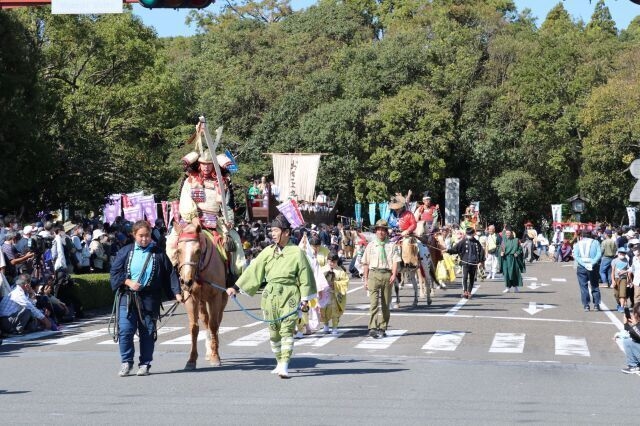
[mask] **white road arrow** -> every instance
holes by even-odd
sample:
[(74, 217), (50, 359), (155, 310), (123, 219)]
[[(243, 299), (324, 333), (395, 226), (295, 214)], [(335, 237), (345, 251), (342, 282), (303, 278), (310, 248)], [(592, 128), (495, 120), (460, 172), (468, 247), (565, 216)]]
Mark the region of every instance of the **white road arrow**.
[(542, 304), (538, 304), (535, 302), (529, 302), (529, 307), (527, 308), (523, 308), (524, 311), (529, 313), (530, 315), (534, 315), (539, 312), (544, 310), (547, 309), (555, 308), (555, 306), (553, 305)]
[(538, 288), (544, 287), (545, 286), (549, 286), (549, 284), (547, 284), (534, 282), (527, 286), (527, 287), (533, 290), (535, 290)]

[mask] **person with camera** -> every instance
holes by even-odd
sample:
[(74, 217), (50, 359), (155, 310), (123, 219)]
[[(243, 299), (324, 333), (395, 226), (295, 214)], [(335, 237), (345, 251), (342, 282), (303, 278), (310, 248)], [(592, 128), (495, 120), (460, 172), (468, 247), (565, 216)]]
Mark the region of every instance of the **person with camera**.
[(621, 332), (617, 333), (617, 337), (622, 337), (623, 348), (625, 353), (627, 366), (621, 369), (621, 371), (626, 374), (635, 374), (640, 375), (640, 304), (635, 304), (631, 312), (628, 308), (624, 308), (625, 315), (624, 320), (624, 328), (627, 333)]
[(23, 334), (30, 331), (35, 331), (39, 329), (50, 330), (52, 324), (45, 314), (36, 307), (30, 299), (35, 294), (31, 286), (31, 277), (27, 274), (19, 274), (15, 280), (15, 286), (8, 296), (4, 297), (0, 300), (0, 327), (3, 333), (8, 333)]
[(13, 282), (13, 280), (22, 270), (22, 268), (26, 266), (26, 262), (33, 258), (35, 253), (29, 252), (23, 255), (19, 253), (15, 246), (15, 244), (19, 241), (20, 237), (18, 233), (12, 230), (7, 232), (5, 241), (1, 247), (5, 262), (6, 263), (5, 276), (9, 282)]

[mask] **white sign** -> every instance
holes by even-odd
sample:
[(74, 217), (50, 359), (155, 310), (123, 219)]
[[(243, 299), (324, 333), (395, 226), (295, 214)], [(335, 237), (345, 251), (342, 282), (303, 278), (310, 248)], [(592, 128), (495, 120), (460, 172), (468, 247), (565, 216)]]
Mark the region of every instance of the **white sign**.
[(52, 14), (98, 14), (121, 13), (123, 12), (123, 0), (52, 0)]
[(551, 205), (552, 213), (552, 220), (555, 224), (556, 223), (562, 222), (562, 204), (553, 204)]
[[(631, 163), (629, 168), (630, 172), (635, 179), (640, 179), (640, 159), (636, 159)], [(640, 180), (635, 183), (635, 184), (630, 196), (629, 200), (633, 202), (640, 202)]]
[(459, 224), (459, 200), (460, 182), (458, 178), (447, 178), (445, 185), (445, 224)]
[(629, 226), (631, 227), (635, 227), (636, 225), (636, 208), (634, 207), (628, 207), (626, 208), (627, 212), (629, 221)]
[(529, 302), (529, 304), (528, 308), (523, 308), (524, 311), (529, 313), (530, 315), (534, 315), (537, 313), (547, 309), (555, 308), (555, 306), (553, 305), (542, 304), (538, 304), (535, 302)]

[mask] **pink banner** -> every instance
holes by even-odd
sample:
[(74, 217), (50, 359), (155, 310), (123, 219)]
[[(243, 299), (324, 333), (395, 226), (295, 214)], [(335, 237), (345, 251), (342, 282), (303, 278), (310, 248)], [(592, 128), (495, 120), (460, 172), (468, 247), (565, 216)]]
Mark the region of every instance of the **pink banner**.
[(147, 221), (153, 226), (157, 218), (157, 207), (155, 202), (154, 195), (150, 195), (146, 196), (142, 196), (137, 199), (140, 205), (140, 206), (143, 211)]
[(168, 205), (168, 202), (166, 201), (162, 201), (161, 203), (162, 209), (162, 213), (165, 225), (165, 226), (168, 230), (169, 226)]
[(176, 223), (180, 223), (181, 217), (179, 210), (179, 201), (172, 201), (171, 204), (172, 217), (173, 219)]
[(143, 212), (139, 205), (138, 206), (130, 207), (126, 207), (123, 209), (124, 213), (124, 216), (127, 221), (135, 222), (143, 219)]

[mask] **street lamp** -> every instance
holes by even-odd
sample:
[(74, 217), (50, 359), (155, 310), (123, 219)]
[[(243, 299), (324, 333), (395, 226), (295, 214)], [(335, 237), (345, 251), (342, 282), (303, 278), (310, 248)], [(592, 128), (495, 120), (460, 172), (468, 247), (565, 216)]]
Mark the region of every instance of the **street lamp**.
[(574, 214), (576, 221), (579, 222), (581, 221), (580, 215), (586, 211), (586, 202), (589, 202), (589, 200), (583, 197), (582, 198), (578, 193), (565, 201), (570, 203), (571, 208)]

